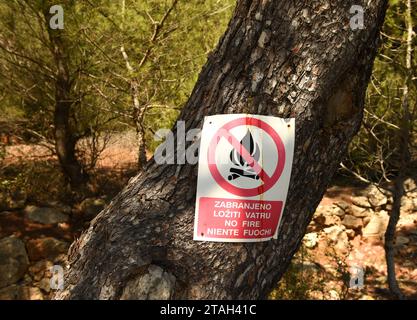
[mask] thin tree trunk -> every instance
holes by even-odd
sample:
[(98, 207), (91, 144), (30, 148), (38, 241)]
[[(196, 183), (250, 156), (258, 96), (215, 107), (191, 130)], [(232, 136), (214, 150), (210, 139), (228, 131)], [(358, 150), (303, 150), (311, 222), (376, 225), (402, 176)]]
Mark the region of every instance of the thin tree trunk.
[(413, 31), (412, 8), (411, 0), (406, 0), (406, 15), (405, 20), (407, 28), (406, 55), (405, 59), (406, 63), (406, 78), (404, 84), (402, 103), (402, 113), (400, 133), (400, 145), (399, 149), (401, 153), (400, 158), (400, 166), (398, 170), (398, 174), (395, 180), (393, 194), (393, 206), (390, 215), (389, 223), (385, 233), (385, 249), (387, 269), (387, 278), (390, 291), (399, 299), (404, 299), (405, 297), (399, 286), (396, 278), (395, 263), (395, 239), (396, 227), (400, 217), (402, 199), (405, 192), (404, 187), (404, 183), (411, 160), (410, 152), (411, 132), (412, 122), (409, 105), (409, 82), (412, 77), (412, 54), (413, 50), (412, 43), (414, 31)]
[[(66, 275), (64, 290), (57, 294), (57, 299), (130, 299), (134, 298), (251, 299), (266, 297), (285, 271), (300, 244), (308, 224), (347, 148), (349, 142), (360, 126), (365, 93), (376, 51), (379, 30), (384, 19), (387, 1), (300, 0), (240, 0), (227, 30), (214, 53), (210, 55), (192, 94), (179, 119), (186, 121), (186, 128), (201, 128), (205, 115), (236, 113), (246, 113), (296, 118), (296, 139), (291, 181), (278, 239), (260, 243), (218, 243), (193, 241), (193, 225), (197, 170), (195, 164), (160, 166), (151, 160), (146, 170), (131, 180), (124, 190), (92, 222), (89, 229), (72, 246), (70, 252), (71, 266)], [(349, 9), (354, 4), (362, 4), (366, 13), (364, 29), (352, 31), (349, 27)]]
[(84, 171), (82, 166), (76, 158), (76, 148), (77, 139), (74, 134), (70, 124), (71, 109), (73, 105), (73, 100), (71, 96), (72, 82), (69, 69), (69, 62), (68, 49), (65, 44), (61, 34), (65, 31), (59, 30), (52, 30), (49, 26), (49, 21), (51, 14), (49, 13), (50, 3), (44, 3), (43, 12), (46, 22), (46, 29), (48, 33), (50, 42), (50, 49), (55, 61), (56, 68), (55, 83), (55, 98), (54, 121), (54, 128), (55, 148), (61, 168), (73, 191), (84, 190), (89, 177)]
[[(130, 88), (133, 105), (133, 114), (135, 121), (139, 147), (138, 148), (138, 169), (143, 170), (147, 163), (146, 148), (145, 127), (144, 123), (146, 110), (146, 106), (140, 104), (139, 99), (140, 94), (138, 77), (134, 76), (134, 72), (140, 72), (140, 71), (146, 63), (157, 41), (157, 38), (162, 30), (167, 19), (178, 4), (178, 0), (173, 0), (160, 21), (154, 23), (154, 29), (151, 37), (149, 40), (150, 44), (139, 63), (136, 71), (133, 67), (129, 60), (129, 57), (123, 44), (121, 47), (121, 52), (126, 65), (126, 67), (130, 75)], [(122, 19), (121, 30), (124, 30), (125, 15), (126, 9), (126, 0), (121, 0)]]
[[(76, 157), (76, 147), (77, 139), (72, 129), (70, 122), (71, 109), (73, 105), (73, 99), (71, 95), (72, 86), (72, 82), (69, 70), (68, 51), (62, 38), (62, 31), (59, 30), (55, 31), (47, 28), (52, 47), (51, 48), (54, 58), (57, 70), (55, 82), (55, 95), (54, 126), (55, 148), (63, 173), (68, 180), (72, 190), (76, 191), (85, 190), (89, 177)], [(45, 12), (45, 17), (49, 16), (49, 12)]]

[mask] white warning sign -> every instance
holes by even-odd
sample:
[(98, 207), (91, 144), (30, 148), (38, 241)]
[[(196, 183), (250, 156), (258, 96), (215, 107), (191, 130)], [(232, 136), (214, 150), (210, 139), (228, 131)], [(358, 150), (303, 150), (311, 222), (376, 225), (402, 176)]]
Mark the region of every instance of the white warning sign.
[(269, 240), (277, 237), (279, 226), (287, 195), (291, 172), (294, 146), (295, 119), (285, 119), (269, 116), (262, 116), (242, 114), (209, 116), (205, 118), (201, 138), (199, 157), (198, 179), (194, 231), (194, 240), (226, 242), (252, 242)]

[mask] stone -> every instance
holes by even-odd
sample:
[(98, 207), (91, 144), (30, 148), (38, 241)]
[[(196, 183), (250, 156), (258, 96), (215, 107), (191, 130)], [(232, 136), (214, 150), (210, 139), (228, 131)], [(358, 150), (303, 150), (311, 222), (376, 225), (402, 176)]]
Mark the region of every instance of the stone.
[(339, 207), (336, 205), (332, 205), (330, 206), (319, 206), (316, 211), (314, 218), (314, 221), (318, 224), (325, 227), (339, 224), (341, 223), (341, 219), (345, 214), (344, 210), (343, 210)]
[(26, 287), (28, 288), (24, 288), (25, 301), (26, 300), (44, 300), (43, 294), (42, 293), (40, 289), (36, 287)]
[(6, 287), (2, 289), (0, 289), (0, 300), (21, 300), (22, 298), (22, 294), (21, 289), (20, 287), (16, 285), (11, 285), (13, 286)]
[(34, 283), (35, 286), (40, 289), (46, 293), (50, 293), (51, 289), (51, 279), (49, 278), (43, 278), (38, 282)]
[(380, 207), (387, 204), (387, 198), (383, 192), (377, 187), (374, 185), (372, 185), (367, 188), (368, 194), (368, 200), (371, 205), (375, 208)]
[(65, 222), (67, 222), (69, 219), (68, 215), (64, 214), (63, 212), (56, 208), (42, 207), (31, 206), (27, 206), (24, 211), (25, 211), (26, 216), (29, 220), (43, 224), (55, 224)]
[(52, 261), (46, 260), (40, 260), (35, 263), (29, 267), (29, 272), (35, 281), (39, 281), (43, 278), (49, 276), (49, 272), (53, 265)]
[(47, 202), (47, 207), (57, 208), (58, 209), (63, 213), (69, 215), (71, 214), (72, 210), (71, 206), (66, 205), (60, 202), (53, 200)]
[(362, 228), (363, 224), (362, 219), (356, 217), (351, 215), (345, 215), (344, 219), (343, 219), (342, 223), (346, 228), (353, 229), (358, 229)]
[(352, 203), (357, 206), (365, 208), (371, 208), (371, 204), (369, 202), (367, 197), (363, 196), (359, 196), (355, 197), (352, 197)]
[(333, 215), (344, 218), (345, 212), (343, 208), (342, 208), (338, 205), (333, 205), (329, 208), (328, 213), (331, 215)]
[(366, 217), (365, 217), (362, 219), (363, 223), (363, 227), (366, 227), (371, 220), (371, 218), (372, 217), (368, 216)]
[(90, 220), (92, 219), (102, 211), (105, 207), (106, 206), (106, 202), (102, 199), (98, 198), (88, 198), (81, 202), (79, 206), (81, 211), (82, 211), (86, 219)]
[(27, 248), (29, 257), (31, 261), (37, 261), (43, 259), (54, 259), (62, 253), (67, 253), (69, 246), (68, 242), (61, 241), (51, 237), (45, 237), (47, 238), (32, 239), (27, 242)]
[(336, 225), (338, 226), (334, 226), (323, 229), (324, 232), (327, 238), (334, 244), (336, 249), (342, 251), (346, 251), (349, 247), (348, 237), (345, 231), (345, 227), (344, 226), (340, 226)]
[(0, 289), (0, 300), (44, 300), (43, 294), (41, 293), (40, 289), (35, 287), (13, 285), (2, 289)]
[(18, 238), (14, 237), (8, 237), (0, 240), (0, 288), (6, 287), (17, 282), (22, 279), (25, 274), (29, 264), (28, 258), (23, 241)]
[(303, 240), (305, 247), (309, 248), (310, 249), (314, 248), (317, 245), (318, 241), (318, 234), (315, 232), (311, 233), (309, 233), (305, 235)]
[(347, 211), (349, 214), (354, 216), (358, 218), (361, 218), (369, 216), (373, 214), (373, 210), (368, 208), (365, 208), (354, 205), (351, 205)]
[(335, 290), (330, 290), (329, 293), (329, 299), (332, 300), (340, 300), (340, 296), (338, 292)]
[(404, 188), (405, 192), (409, 193), (413, 193), (417, 192), (417, 185), (415, 179), (411, 178), (407, 178), (404, 182)]
[(401, 207), (401, 212), (408, 213), (410, 213), (417, 212), (417, 198), (405, 197), (402, 198)]
[(343, 201), (340, 201), (335, 204), (344, 211), (346, 211), (350, 206), (347, 202)]
[(334, 226), (330, 227), (323, 229), (323, 231), (331, 241), (336, 242), (338, 241), (340, 234), (341, 234), (345, 231), (345, 227), (343, 226)]
[(362, 235), (366, 238), (379, 238), (383, 235), (384, 235), (387, 225), (388, 225), (389, 217), (386, 211), (382, 210), (378, 212), (373, 216), (372, 216), (369, 222), (366, 226), (366, 227), (362, 229)]
[(165, 271), (161, 267), (154, 265), (149, 265), (147, 272), (129, 281), (125, 287), (121, 296), (121, 300), (140, 300), (147, 299), (152, 300), (159, 299), (166, 300), (171, 298), (174, 290), (176, 280), (173, 275)]
[(316, 217), (316, 221), (319, 225), (327, 227), (330, 226), (337, 225), (341, 223), (341, 221), (340, 217), (336, 216), (320, 214)]

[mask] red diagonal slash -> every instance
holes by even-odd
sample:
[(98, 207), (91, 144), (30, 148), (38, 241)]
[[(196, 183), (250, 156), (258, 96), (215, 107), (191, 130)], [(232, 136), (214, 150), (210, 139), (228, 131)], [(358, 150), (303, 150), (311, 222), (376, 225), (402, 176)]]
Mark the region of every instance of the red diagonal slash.
[(227, 130), (221, 130), (221, 132), (219, 132), (219, 138), (222, 137), (226, 139), (232, 146), (243, 158), (254, 170), (256, 173), (264, 183), (268, 184), (270, 182), (271, 178), (263, 169), (257, 161), (251, 155), (248, 151), (243, 144), (242, 144)]
[[(243, 117), (229, 121), (221, 127), (211, 139), (207, 152), (208, 167), (212, 176), (219, 186), (228, 192), (241, 197), (253, 197), (264, 193), (273, 187), (279, 179), (283, 171), (285, 163), (285, 147), (280, 137), (275, 130), (275, 129), (265, 122), (259, 119), (251, 117)], [(215, 153), (221, 138), (225, 138), (240, 155), (253, 169), (264, 183), (258, 187), (252, 188), (241, 188), (230, 183), (222, 176), (217, 167)], [(278, 157), (278, 162), (274, 171), (271, 177), (267, 174), (255, 159), (250, 154), (246, 148), (231, 134), (230, 130), (239, 126), (254, 126), (259, 128), (266, 132), (273, 140), (277, 149)]]

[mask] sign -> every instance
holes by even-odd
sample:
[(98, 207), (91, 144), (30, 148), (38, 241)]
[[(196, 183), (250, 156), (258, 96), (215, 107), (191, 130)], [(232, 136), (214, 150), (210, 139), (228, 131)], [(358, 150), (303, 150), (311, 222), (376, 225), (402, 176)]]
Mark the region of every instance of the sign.
[(268, 116), (238, 114), (209, 116), (205, 118), (201, 138), (199, 157), (198, 179), (194, 231), (194, 240), (226, 242), (249, 242), (264, 241), (277, 238), (279, 225), (286, 200), (292, 165), (294, 143), (295, 119), (284, 119)]

